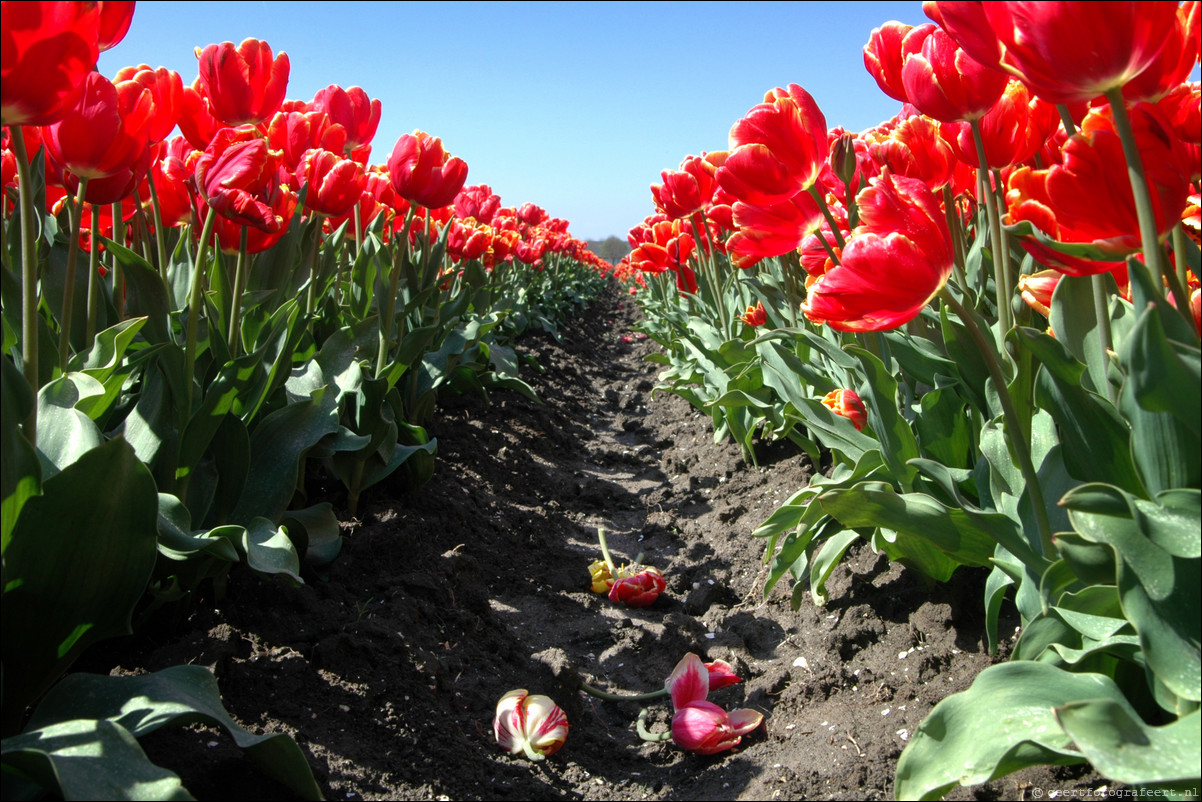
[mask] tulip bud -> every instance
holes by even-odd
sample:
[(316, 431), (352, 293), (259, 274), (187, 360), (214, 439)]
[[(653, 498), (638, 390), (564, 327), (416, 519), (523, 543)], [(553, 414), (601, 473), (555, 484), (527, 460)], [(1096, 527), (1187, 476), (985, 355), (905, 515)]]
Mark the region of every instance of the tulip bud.
[(837, 177), (846, 185), (850, 186), (857, 170), (857, 161), (855, 147), (855, 135), (849, 132), (844, 132), (833, 143), (831, 155), (831, 165)]
[(569, 724), (563, 711), (549, 697), (542, 695), (529, 695), (526, 689), (516, 689), (506, 693), (498, 703), (494, 720), (494, 734), (499, 745), (511, 754), (524, 753), (529, 760), (538, 761), (558, 751), (563, 745), (568, 734)]
[(751, 327), (757, 327), (766, 323), (767, 319), (766, 310), (761, 302), (757, 302), (756, 307), (749, 306), (744, 314), (738, 318)]
[(1033, 309), (1045, 317), (1050, 317), (1050, 307), (1052, 296), (1060, 278), (1063, 274), (1056, 270), (1048, 269), (1032, 274), (1025, 274), (1019, 277), (1018, 288), (1023, 300)]

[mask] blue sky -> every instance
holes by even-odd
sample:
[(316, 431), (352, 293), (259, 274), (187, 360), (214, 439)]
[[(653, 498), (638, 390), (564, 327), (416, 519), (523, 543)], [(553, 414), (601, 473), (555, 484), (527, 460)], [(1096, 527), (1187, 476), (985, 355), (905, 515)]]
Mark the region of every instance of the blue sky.
[(675, 169), (685, 155), (726, 148), (730, 126), (774, 87), (798, 82), (816, 98), (830, 125), (858, 131), (890, 118), (901, 106), (881, 92), (863, 66), (862, 49), (872, 29), (891, 19), (916, 25), (927, 21), (918, 2), (611, 2), (589, 3), (525, 2), (380, 3), (374, 2), (165, 2), (139, 0), (128, 36), (115, 48), (101, 55), (99, 70), (110, 78), (120, 67), (142, 63), (177, 70), (188, 84), (197, 76), (196, 46), (255, 37), (288, 54), (292, 67), (287, 97), (307, 100), (327, 85), (360, 86), (382, 102), (382, 118), (373, 146), (372, 163), (385, 163), (398, 137), (417, 128), (442, 138), (448, 151), (469, 163), (468, 184), (487, 183), (511, 207), (530, 201), (571, 222), (571, 233), (582, 239), (620, 236), (654, 210), (649, 189), (664, 169)]

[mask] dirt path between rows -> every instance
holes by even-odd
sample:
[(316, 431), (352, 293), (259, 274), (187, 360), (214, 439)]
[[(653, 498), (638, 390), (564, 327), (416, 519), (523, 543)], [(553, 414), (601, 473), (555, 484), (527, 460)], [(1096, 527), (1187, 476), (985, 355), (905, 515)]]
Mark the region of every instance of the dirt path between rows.
[[(359, 520), (347, 523), (343, 554), (322, 576), (309, 572), (298, 589), (236, 569), (220, 602), (208, 590), (179, 626), (92, 651), (78, 667), (91, 671), (135, 673), (187, 662), (212, 668), (231, 714), (253, 731), (288, 731), (301, 744), (328, 799), (891, 799), (895, 759), (930, 708), (994, 661), (983, 649), (983, 572), (962, 571), (948, 585), (931, 587), (865, 548), (854, 548), (828, 584), (832, 600), (821, 609), (807, 599), (793, 612), (786, 581), (763, 600), (763, 544), (748, 536), (779, 503), (805, 484), (814, 467), (789, 444), (760, 445), (758, 469), (743, 462), (737, 445), (714, 443), (709, 419), (675, 396), (652, 393), (659, 367), (642, 359), (657, 346), (635, 336), (638, 308), (616, 290), (563, 328), (561, 343), (537, 334), (520, 345), (545, 371), (524, 373), (545, 404), (507, 392), (446, 400), (429, 430), (440, 445), (434, 479), (413, 491), (392, 479), (368, 491)], [(706, 758), (639, 740), (634, 730), (638, 704), (602, 702), (573, 690), (576, 675), (601, 688), (634, 693), (655, 690), (686, 652), (731, 662), (747, 682), (712, 694), (725, 708), (751, 707), (767, 715), (765, 724), (732, 752)], [(152, 734), (142, 742), (153, 760), (179, 773), (192, 793), (203, 799), (289, 798), (286, 790), (263, 778), (222, 733), (198, 727)], [(564, 750), (538, 765), (499, 750), (490, 731), (495, 703), (506, 691), (519, 687), (550, 695), (566, 710), (572, 727)], [(615, 555), (629, 559), (640, 553), (667, 576), (668, 590), (650, 609), (624, 609), (589, 591), (587, 565), (597, 557), (596, 530), (605, 526)], [(1025, 772), (951, 797), (1026, 799), (1034, 788), (1097, 788), (1102, 781), (1076, 768)], [(651, 715), (652, 728), (665, 730), (670, 708), (659, 703)], [(317, 486), (342, 512), (346, 498), (335, 486)]]

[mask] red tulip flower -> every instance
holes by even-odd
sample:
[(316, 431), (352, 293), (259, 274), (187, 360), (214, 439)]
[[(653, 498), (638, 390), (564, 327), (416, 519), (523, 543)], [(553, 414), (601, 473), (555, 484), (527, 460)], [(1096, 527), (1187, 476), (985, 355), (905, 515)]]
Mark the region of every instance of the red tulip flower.
[(227, 127), (213, 116), (209, 102), (199, 90), (199, 78), (190, 86), (183, 86), (180, 115), (178, 122), (179, 129), (193, 147), (202, 151), (206, 149), (218, 130)]
[(801, 191), (787, 201), (765, 205), (759, 205), (738, 201), (732, 206), (732, 222), (739, 229), (726, 240), (726, 250), (735, 266), (746, 269), (763, 259), (788, 253), (798, 248), (805, 236), (817, 228), (823, 217), (816, 200), (807, 192)]
[(399, 137), (387, 164), (391, 181), (398, 195), (406, 200), (429, 209), (439, 209), (451, 204), (464, 185), (468, 171), (468, 165), (460, 158), (451, 156), (445, 151), (441, 140), (419, 131)]
[(767, 314), (762, 302), (757, 302), (756, 306), (748, 306), (746, 312), (738, 318), (751, 327), (757, 327), (763, 325), (767, 322)]
[(964, 50), (942, 29), (931, 26), (922, 39), (920, 50), (906, 55), (902, 70), (902, 79), (909, 102), (926, 115), (943, 122), (970, 121), (983, 117), (1001, 97), (1008, 80), (1005, 74), (974, 59)]
[(157, 192), (162, 225), (169, 228), (193, 222), (193, 198), (188, 188), (201, 153), (195, 149), (180, 135), (165, 143), (157, 143), (152, 149), (151, 171)]
[(1038, 2), (950, 2), (939, 0), (931, 6), (941, 18), (940, 24), (976, 61), (1003, 69), (1023, 81), (1036, 95), (1051, 103), (1070, 103), (1088, 101), (1135, 78), (1152, 65), (1178, 25), (1176, 0), (1109, 0), (1103, 2), (1080, 0), (1042, 0)]
[(902, 67), (908, 54), (916, 51), (921, 43), (922, 35), (908, 44), (905, 39), (915, 30), (913, 26), (894, 21), (890, 21), (878, 28), (872, 30), (869, 41), (863, 49), (865, 67), (883, 92), (894, 99), (903, 102), (908, 100), (902, 80)]
[(129, 30), (136, 5), (135, 0), (100, 0), (96, 3), (100, 13), (98, 39), (98, 49), (102, 52), (107, 51), (121, 42)]
[[(1006, 196), (1008, 215), (1004, 222), (1013, 225), (1028, 222), (1043, 235), (1022, 236), (1023, 247), (1045, 265), (1072, 275), (1090, 275), (1108, 271), (1130, 254), (1141, 251), (1142, 243), (1122, 147), (1108, 106), (1091, 109), (1078, 134), (1070, 137), (1063, 147), (1063, 163), (1041, 170), (1021, 167), (1010, 176)], [(1138, 102), (1129, 111), (1135, 138), (1147, 174), (1158, 235), (1163, 239), (1180, 218), (1190, 193), (1186, 150), (1157, 106)]]
[(85, 79), (94, 69), (99, 55), (100, 13), (95, 3), (52, 0), (5, 0), (2, 4), (3, 27), (0, 31), (0, 122), (4, 125), (48, 125), (58, 120), (76, 103)]
[(366, 177), (362, 166), (338, 153), (322, 149), (312, 149), (305, 152), (296, 172), (296, 180), (302, 187), (308, 185), (308, 191), (305, 196), (305, 206), (312, 212), (328, 216), (341, 216), (349, 213), (360, 200), (366, 185)]
[(823, 398), (821, 403), (836, 414), (849, 420), (858, 431), (862, 431), (867, 423), (867, 415), (865, 407), (858, 394), (849, 389), (838, 389), (829, 393)]
[(182, 78), (178, 73), (163, 67), (153, 69), (143, 64), (136, 67), (128, 67), (120, 69), (114, 78), (114, 84), (119, 84), (125, 81), (132, 81), (142, 86), (150, 92), (153, 100), (153, 112), (148, 131), (148, 140), (152, 143), (164, 141), (175, 128), (183, 111), (183, 89)]
[(1151, 64), (1141, 73), (1123, 85), (1123, 94), (1128, 103), (1144, 100), (1154, 102), (1164, 97), (1188, 79), (1199, 58), (1200, 42), (1200, 8), (1202, 4), (1197, 0), (1189, 0), (1177, 8), (1177, 22), (1163, 48)]
[(99, 73), (90, 73), (85, 80), (77, 105), (68, 111), (59, 121), (43, 129), (44, 140), (48, 154), (65, 171), (79, 178), (97, 179), (127, 172), (145, 156), (148, 146), (147, 134), (153, 115), (153, 99), (151, 93), (138, 84), (128, 81), (116, 86)]
[(857, 196), (861, 222), (842, 251), (841, 264), (824, 273), (814, 284), (802, 310), (808, 319), (845, 331), (877, 331), (894, 329), (913, 319), (942, 288), (952, 270), (954, 255), (949, 229), (938, 200), (924, 182), (884, 172)]
[[(347, 132), (341, 125), (333, 124), (328, 115), (321, 111), (289, 112), (280, 111), (273, 116), (267, 127), (266, 134), (270, 149), (281, 152), (284, 165), (291, 171), (296, 172), (306, 151), (317, 148), (343, 155), (347, 150)], [(299, 189), (299, 184), (293, 184), (293, 189)]]
[(549, 219), (548, 213), (540, 207), (532, 203), (527, 202), (520, 207), (517, 212), (518, 219), (529, 226), (535, 226), (543, 223)]
[(336, 85), (332, 85), (318, 91), (309, 107), (310, 111), (326, 112), (333, 124), (342, 126), (347, 134), (345, 149), (347, 154), (360, 149), (370, 144), (375, 135), (381, 117), (381, 102), (377, 99), (370, 99), (362, 88), (354, 86), (349, 89), (344, 89)]
[(269, 151), (267, 142), (251, 127), (221, 129), (197, 162), (194, 175), (197, 187), (209, 206), (220, 215), (239, 225), (249, 226), (268, 233), (277, 232), (284, 221), (277, 214), (273, 204), (279, 191), (278, 170), (280, 159), (278, 152)]
[(759, 727), (765, 717), (757, 711), (742, 709), (729, 712), (705, 699), (710, 689), (711, 672), (696, 654), (690, 653), (683, 658), (668, 678), (667, 686), (676, 711), (672, 720), (671, 730), (674, 743), (688, 751), (709, 755), (729, 750), (738, 745), (743, 737)]
[(881, 167), (895, 174), (923, 180), (930, 188), (937, 190), (952, 182), (956, 165), (957, 158), (951, 147), (941, 134), (940, 127), (926, 116), (914, 116), (899, 122), (886, 137), (868, 145), (872, 157)]
[(209, 102), (212, 116), (228, 126), (263, 123), (269, 119), (281, 108), (289, 80), (290, 64), (287, 54), (282, 51), (276, 58), (267, 43), (249, 37), (236, 47), (231, 41), (210, 45), (203, 49), (197, 48), (196, 53), (199, 60), (199, 87), (202, 94)]
[(488, 185), (464, 186), (453, 202), (457, 218), (472, 218), (478, 222), (486, 224), (491, 223), (500, 207), (501, 200)]
[[(1031, 94), (1026, 85), (1016, 80), (1010, 80), (999, 101), (978, 121), (989, 168), (1000, 169), (1029, 161), (1060, 126), (1060, 116), (1055, 106)], [(951, 122), (942, 124), (941, 131), (944, 139), (950, 144), (958, 159), (975, 167), (979, 166), (975, 142), (970, 124), (963, 122)]]
[(787, 90), (777, 88), (765, 95), (765, 101), (751, 109), (730, 131), (730, 153), (716, 175), (719, 184), (738, 200), (759, 205), (768, 205), (788, 200), (815, 183), (828, 156), (827, 129), (825, 118), (812, 97), (798, 85), (790, 84)]
[(630, 607), (643, 607), (650, 606), (666, 588), (666, 581), (660, 571), (653, 567), (648, 567), (630, 576), (620, 576), (614, 579), (607, 597), (612, 601), (622, 603)]
[(660, 174), (664, 183), (651, 185), (651, 190), (655, 204), (669, 219), (687, 218), (705, 208), (712, 198), (716, 183), (715, 175), (717, 167), (702, 157), (688, 156), (682, 162), (679, 170), (665, 170)]

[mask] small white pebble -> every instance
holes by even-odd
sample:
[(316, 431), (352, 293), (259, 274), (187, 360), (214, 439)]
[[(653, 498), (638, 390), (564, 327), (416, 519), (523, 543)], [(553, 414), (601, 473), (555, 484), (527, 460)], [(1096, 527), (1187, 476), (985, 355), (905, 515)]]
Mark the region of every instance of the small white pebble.
[(806, 668), (808, 667), (808, 662), (805, 656), (799, 656), (793, 661), (792, 665), (795, 667)]

